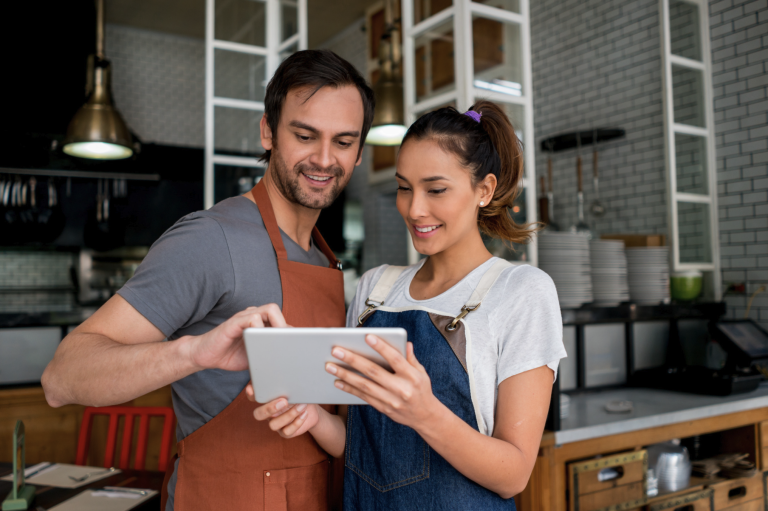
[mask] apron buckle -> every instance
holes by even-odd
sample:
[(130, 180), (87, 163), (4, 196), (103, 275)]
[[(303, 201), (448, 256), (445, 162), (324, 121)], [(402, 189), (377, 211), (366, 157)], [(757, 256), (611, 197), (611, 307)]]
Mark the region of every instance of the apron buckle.
[(470, 307), (466, 305), (462, 307), (461, 311), (458, 316), (451, 321), (451, 323), (446, 326), (446, 330), (451, 332), (457, 329), (459, 321), (461, 320), (471, 312), (475, 311), (480, 306), (480, 302), (477, 305)]
[(367, 307), (360, 315), (358, 318), (358, 325), (362, 325), (364, 320), (367, 316), (369, 312), (373, 310), (378, 306), (380, 306), (384, 304), (383, 300), (379, 305), (377, 305), (369, 300), (371, 299), (366, 299), (365, 304)]

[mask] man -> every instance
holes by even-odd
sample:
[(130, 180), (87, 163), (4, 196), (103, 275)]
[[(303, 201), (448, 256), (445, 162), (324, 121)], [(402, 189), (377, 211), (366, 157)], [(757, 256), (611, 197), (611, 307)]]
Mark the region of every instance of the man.
[(260, 128), (268, 168), (263, 179), (249, 194), (224, 200), (209, 210), (184, 216), (155, 243), (133, 278), (90, 318), (64, 339), (41, 379), (49, 403), (55, 407), (73, 403), (99, 406), (119, 404), (172, 383), (179, 455), (168, 475), (166, 510), (209, 509), (325, 509), (328, 486), (328, 457), (308, 434), (288, 441), (253, 418), (254, 405), (246, 400), (244, 389), (250, 378), (241, 332), (250, 326), (344, 326), (343, 279), (336, 262), (314, 226), (322, 208), (329, 206), (348, 182), (355, 166), (360, 164), (363, 144), (373, 116), (373, 92), (350, 64), (329, 51), (301, 51), (285, 59), (268, 85)]

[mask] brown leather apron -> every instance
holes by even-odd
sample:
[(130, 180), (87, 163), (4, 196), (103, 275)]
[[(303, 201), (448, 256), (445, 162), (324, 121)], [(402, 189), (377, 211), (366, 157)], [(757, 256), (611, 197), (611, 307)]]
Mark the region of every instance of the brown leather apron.
[[(340, 483), (337, 476), (331, 481), (332, 471), (327, 454), (319, 447), (310, 434), (291, 439), (284, 439), (270, 429), (267, 421), (256, 421), (252, 413), (258, 404), (248, 401), (243, 390), (222, 412), (178, 443), (179, 464), (174, 497), (174, 511), (226, 509), (276, 511), (324, 511), (340, 502)], [(261, 182), (253, 188), (252, 192), (276, 254), (281, 281), (283, 303), (282, 311), (288, 325), (299, 327), (343, 327), (345, 323), (343, 277), (334, 256), (315, 227), (313, 231), (314, 242), (330, 261), (329, 268), (289, 261), (265, 185)], [(172, 462), (163, 485), (162, 507), (164, 511), (168, 481), (173, 470)], [(335, 414), (334, 407), (323, 407)]]

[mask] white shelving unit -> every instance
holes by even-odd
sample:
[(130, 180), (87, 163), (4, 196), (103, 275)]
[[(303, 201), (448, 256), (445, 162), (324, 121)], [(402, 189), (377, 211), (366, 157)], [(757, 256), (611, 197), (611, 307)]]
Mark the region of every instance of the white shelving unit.
[[(451, 105), (464, 112), (477, 100), (486, 98), (505, 107), (519, 136), (525, 145), (525, 170), (524, 185), (526, 193), (525, 205), (528, 223), (537, 220), (532, 92), (529, 0), (503, 0), (495, 2), (496, 6), (465, 0), (455, 0), (450, 4), (444, 0), (402, 0), (403, 59), (406, 124), (410, 125), (420, 114), (444, 106)], [(535, 238), (527, 247), (527, 263), (538, 265)], [(417, 262), (419, 256), (409, 242), (409, 263)]]
[[(292, 53), (307, 48), (307, 11), (306, 0), (206, 0), (205, 144), (204, 203), (206, 210), (215, 204), (215, 173), (218, 166), (263, 168), (264, 164), (255, 157), (226, 154), (227, 150), (254, 153), (261, 152), (258, 143), (258, 123), (264, 111), (264, 93), (266, 85), (283, 59)], [(245, 128), (238, 148), (234, 148), (232, 139), (238, 135), (222, 131), (217, 139), (216, 115), (237, 116), (239, 111), (241, 118), (230, 120), (226, 123), (231, 129)]]
[(719, 250), (717, 191), (711, 55), (709, 43), (709, 8), (706, 0), (660, 0), (665, 149), (668, 201), (668, 226), (671, 245), (671, 265), (673, 271), (698, 270), (707, 273), (705, 294), (716, 300), (721, 300), (722, 291)]

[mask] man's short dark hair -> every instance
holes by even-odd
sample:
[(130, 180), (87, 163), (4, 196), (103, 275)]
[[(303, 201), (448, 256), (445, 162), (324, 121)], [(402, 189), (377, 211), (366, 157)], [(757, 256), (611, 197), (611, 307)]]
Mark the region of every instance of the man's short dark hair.
[[(356, 86), (360, 93), (364, 110), (364, 116), (358, 156), (362, 150), (365, 139), (372, 123), (375, 105), (373, 92), (364, 79), (353, 66), (330, 50), (303, 50), (292, 54), (282, 62), (267, 86), (265, 100), (265, 115), (275, 144), (277, 131), (282, 109), (288, 92), (297, 88), (311, 88), (308, 99), (322, 88), (327, 86), (337, 88), (350, 85)], [(272, 150), (267, 150), (261, 158), (262, 161), (269, 162)]]

